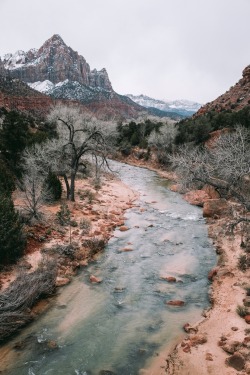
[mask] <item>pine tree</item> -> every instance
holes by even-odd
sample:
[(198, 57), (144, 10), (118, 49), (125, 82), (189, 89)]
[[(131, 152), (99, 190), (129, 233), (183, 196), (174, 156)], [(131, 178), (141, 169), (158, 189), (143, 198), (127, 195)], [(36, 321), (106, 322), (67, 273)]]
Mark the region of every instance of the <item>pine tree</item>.
[(13, 202), (11, 197), (1, 194), (0, 197), (0, 265), (11, 263), (15, 261), (19, 257), (23, 254), (26, 242), (21, 223), (19, 217), (18, 213), (15, 211)]
[(62, 194), (62, 186), (61, 182), (56, 174), (51, 171), (50, 170), (47, 177), (45, 180), (45, 185), (44, 187), (46, 191), (50, 193), (50, 196), (51, 200), (55, 201), (60, 199)]

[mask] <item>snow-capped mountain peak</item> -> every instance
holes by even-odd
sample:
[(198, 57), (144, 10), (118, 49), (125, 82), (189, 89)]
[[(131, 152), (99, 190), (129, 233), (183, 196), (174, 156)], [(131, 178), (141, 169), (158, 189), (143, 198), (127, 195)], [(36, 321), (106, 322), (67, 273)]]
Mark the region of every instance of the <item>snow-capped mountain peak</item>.
[(174, 112), (178, 114), (179, 113), (180, 115), (189, 116), (198, 111), (201, 106), (201, 104), (188, 100), (176, 100), (172, 101), (155, 99), (142, 94), (141, 95), (137, 95), (127, 94), (128, 97), (132, 100), (138, 104), (147, 108), (154, 108), (167, 112)]

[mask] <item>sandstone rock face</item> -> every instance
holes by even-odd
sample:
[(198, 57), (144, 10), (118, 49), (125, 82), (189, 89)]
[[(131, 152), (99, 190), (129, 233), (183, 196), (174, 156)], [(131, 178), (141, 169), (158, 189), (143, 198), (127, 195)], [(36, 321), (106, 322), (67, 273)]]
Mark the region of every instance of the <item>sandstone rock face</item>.
[(213, 101), (201, 107), (195, 115), (197, 117), (206, 113), (206, 112), (213, 111), (220, 112), (224, 110), (230, 110), (237, 111), (243, 108), (249, 104), (250, 96), (250, 65), (248, 65), (243, 71), (241, 79), (232, 87), (225, 93)]
[[(21, 111), (26, 110), (40, 114), (45, 115), (49, 112), (51, 105), (55, 105), (55, 101), (64, 105), (72, 104), (72, 100), (76, 103), (81, 105), (81, 110), (86, 113), (104, 121), (112, 119), (119, 121), (129, 118), (137, 118), (144, 109), (125, 96), (120, 95), (113, 91), (107, 72), (105, 69), (99, 71), (90, 69), (89, 65), (84, 58), (71, 48), (67, 46), (59, 35), (54, 35), (44, 43), (40, 49), (32, 49), (28, 52), (18, 51), (14, 54), (7, 54), (0, 61), (0, 80), (6, 79), (12, 82), (11, 92), (6, 93), (2, 89), (0, 81), (0, 106), (8, 110), (17, 109)], [(31, 88), (26, 85), (26, 89), (19, 90), (18, 86), (25, 85), (27, 82)]]
[(210, 199), (204, 203), (203, 210), (203, 216), (205, 217), (209, 217), (216, 218), (224, 216), (228, 214), (229, 214), (229, 206), (226, 200), (227, 199)]
[(194, 190), (189, 192), (184, 195), (184, 199), (188, 202), (193, 205), (196, 205), (202, 207), (206, 201), (210, 199), (210, 196), (203, 190)]
[(25, 82), (49, 81), (55, 84), (66, 80), (75, 81), (88, 86), (99, 87), (108, 90), (112, 90), (112, 86), (109, 80), (108, 75), (105, 69), (98, 71), (95, 69), (91, 71), (89, 65), (84, 58), (71, 48), (67, 46), (59, 35), (54, 35), (44, 43), (38, 50), (32, 49), (25, 53), (24, 51), (18, 51), (14, 54), (8, 54), (3, 57), (3, 61), (5, 69), (8, 69), (12, 78), (17, 78)]

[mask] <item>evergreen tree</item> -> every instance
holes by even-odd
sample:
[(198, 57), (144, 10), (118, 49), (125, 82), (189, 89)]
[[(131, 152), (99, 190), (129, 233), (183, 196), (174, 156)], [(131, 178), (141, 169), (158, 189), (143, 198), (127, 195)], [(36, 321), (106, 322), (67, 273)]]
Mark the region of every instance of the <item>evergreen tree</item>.
[(7, 195), (9, 195), (14, 191), (15, 187), (14, 179), (12, 174), (7, 167), (5, 162), (0, 158), (0, 194)]
[(23, 235), (22, 225), (20, 221), (18, 213), (15, 211), (12, 199), (8, 196), (0, 194), (0, 263), (1, 265), (13, 262), (14, 261), (23, 254), (26, 242), (24, 234)]
[(51, 171), (50, 170), (47, 177), (45, 180), (45, 184), (44, 188), (46, 192), (49, 192), (49, 197), (50, 195), (51, 200), (58, 200), (61, 198), (62, 192), (62, 186), (61, 182), (56, 174)]

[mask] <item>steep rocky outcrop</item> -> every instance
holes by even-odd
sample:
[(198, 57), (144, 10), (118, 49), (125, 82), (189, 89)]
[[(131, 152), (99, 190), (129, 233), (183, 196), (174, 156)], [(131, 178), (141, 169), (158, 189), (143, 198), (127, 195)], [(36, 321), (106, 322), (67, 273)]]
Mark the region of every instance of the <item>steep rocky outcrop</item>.
[[(35, 106), (39, 108), (45, 105), (45, 113), (48, 109), (47, 102), (51, 104), (62, 100), (66, 104), (73, 101), (76, 105), (80, 105), (82, 109), (93, 114), (98, 118), (107, 120), (112, 119), (122, 120), (125, 118), (136, 118), (146, 109), (135, 103), (127, 97), (117, 94), (112, 88), (106, 69), (98, 71), (95, 69), (91, 70), (89, 65), (84, 58), (71, 48), (67, 46), (59, 35), (54, 35), (37, 50), (33, 48), (27, 52), (18, 50), (15, 54), (8, 54), (4, 56), (0, 66), (6, 72), (12, 86), (12, 92), (10, 96), (3, 94), (0, 86), (0, 106), (2, 102), (5, 107), (13, 109), (13, 107), (29, 110)], [(16, 93), (21, 91), (14, 89), (14, 82), (25, 85), (25, 90), (30, 94), (24, 95), (25, 99), (21, 100), (20, 95)], [(25, 83), (29, 85), (32, 90), (33, 95), (36, 99), (31, 99), (32, 96)], [(46, 95), (39, 94), (38, 91)], [(41, 103), (38, 102), (41, 97)]]
[(18, 50), (15, 54), (8, 54), (3, 57), (3, 61), (5, 68), (9, 71), (11, 78), (17, 78), (27, 83), (31, 83), (48, 80), (55, 84), (65, 81), (65, 80), (76, 81), (87, 86), (98, 87), (108, 90), (113, 90), (107, 73), (105, 69), (98, 71), (95, 69), (91, 71), (89, 65), (84, 58), (71, 48), (67, 46), (59, 35), (55, 34), (42, 45), (38, 50), (32, 49), (27, 52)]
[(195, 115), (195, 116), (199, 116), (211, 111), (221, 112), (225, 110), (239, 111), (240, 110), (247, 106), (250, 106), (250, 65), (248, 65), (243, 71), (241, 79), (225, 93), (213, 101), (201, 107)]

